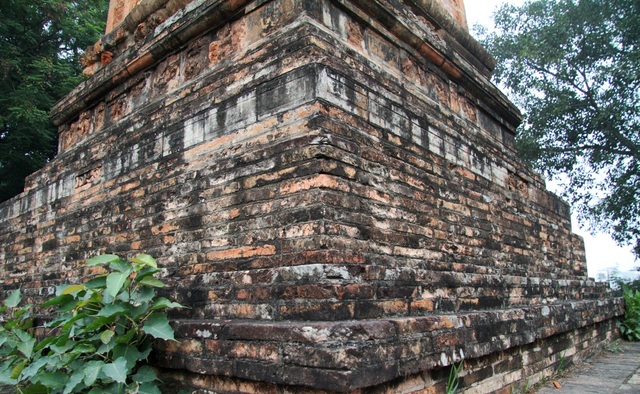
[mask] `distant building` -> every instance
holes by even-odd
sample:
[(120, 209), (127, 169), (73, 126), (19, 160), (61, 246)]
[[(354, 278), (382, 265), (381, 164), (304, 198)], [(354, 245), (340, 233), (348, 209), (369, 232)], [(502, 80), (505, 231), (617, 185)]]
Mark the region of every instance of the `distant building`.
[(640, 280), (640, 271), (635, 270), (631, 271), (621, 271), (617, 268), (609, 268), (598, 271), (594, 279), (599, 282), (609, 282), (613, 289), (618, 289), (618, 281), (621, 280), (627, 282), (636, 280)]

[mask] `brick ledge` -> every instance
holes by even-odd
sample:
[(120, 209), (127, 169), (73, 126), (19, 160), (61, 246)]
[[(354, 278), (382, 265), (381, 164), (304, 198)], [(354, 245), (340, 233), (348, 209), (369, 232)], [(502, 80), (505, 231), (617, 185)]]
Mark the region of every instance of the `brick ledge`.
[(372, 320), (332, 322), (280, 322), (225, 320), (177, 320), (174, 324), (178, 341), (160, 344), (153, 361), (159, 368), (180, 369), (203, 375), (217, 375), (278, 384), (312, 387), (316, 389), (344, 392), (384, 383), (399, 377), (449, 365), (462, 359), (475, 358), (531, 343), (536, 340), (567, 332), (615, 318), (623, 313), (623, 302), (619, 299), (570, 301), (555, 304), (498, 310)]

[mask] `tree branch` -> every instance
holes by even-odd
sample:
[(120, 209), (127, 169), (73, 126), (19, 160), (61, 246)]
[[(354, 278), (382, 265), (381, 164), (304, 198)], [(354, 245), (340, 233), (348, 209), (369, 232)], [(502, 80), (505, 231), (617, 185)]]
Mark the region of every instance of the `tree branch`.
[[(559, 81), (566, 83), (585, 95), (585, 97), (597, 114), (601, 114), (603, 113), (593, 95), (593, 91), (588, 82), (585, 72), (572, 64), (568, 63), (571, 67), (579, 73), (583, 79), (587, 90), (585, 90), (573, 81), (563, 78), (558, 74), (534, 64), (527, 59), (526, 62), (528, 66), (535, 70), (552, 77)], [(621, 152), (626, 152), (625, 155), (640, 161), (640, 147), (630, 139), (626, 137), (614, 127), (609, 127), (603, 132), (607, 133), (611, 133), (619, 143), (628, 149), (628, 151), (618, 151)], [(613, 153), (617, 152), (614, 150), (607, 150)]]
[(571, 86), (586, 96), (589, 93), (581, 87), (575, 84), (574, 81), (565, 79), (560, 76), (556, 73), (549, 70), (541, 67), (533, 63), (526, 59), (525, 61), (529, 67), (537, 71), (550, 76), (561, 82), (563, 82)]
[(603, 151), (609, 153), (626, 156), (634, 157), (633, 152), (622, 150), (608, 148), (600, 145), (579, 145), (581, 146), (563, 147), (551, 147), (543, 148), (544, 151), (556, 153), (580, 152), (585, 151)]

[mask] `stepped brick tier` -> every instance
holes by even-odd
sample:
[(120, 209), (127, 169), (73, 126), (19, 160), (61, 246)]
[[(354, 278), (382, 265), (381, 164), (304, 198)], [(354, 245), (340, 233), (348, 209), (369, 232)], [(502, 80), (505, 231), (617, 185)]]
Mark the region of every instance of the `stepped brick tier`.
[(514, 146), (515, 130), (521, 119), (518, 111), (490, 81), (493, 58), (468, 34), (461, 0), (112, 0), (108, 32), (83, 59), (89, 78), (56, 106), (51, 116), (59, 128), (59, 156), (28, 179), (24, 193), (0, 206), (1, 280), (4, 291), (20, 286), (32, 301), (49, 296), (58, 284), (85, 280), (97, 272), (82, 265), (87, 258), (105, 252), (129, 256), (143, 251), (158, 258), (169, 286), (164, 293), (191, 307), (172, 316), (179, 341), (160, 344), (152, 362), (160, 368), (169, 391), (184, 388), (200, 392), (443, 392), (451, 364), (464, 360), (460, 386), (467, 393), (507, 392), (550, 375), (557, 368), (590, 354), (616, 336), (615, 321), (622, 312), (621, 300), (612, 296), (607, 286), (587, 278), (583, 241), (571, 232), (569, 206), (544, 188), (544, 181), (518, 159)]

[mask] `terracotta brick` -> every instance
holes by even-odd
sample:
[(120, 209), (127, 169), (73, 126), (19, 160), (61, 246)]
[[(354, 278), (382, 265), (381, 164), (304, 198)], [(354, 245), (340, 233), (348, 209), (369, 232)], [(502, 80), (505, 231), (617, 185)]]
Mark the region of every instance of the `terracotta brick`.
[(207, 260), (231, 259), (258, 256), (273, 255), (276, 251), (275, 246), (271, 245), (267, 245), (263, 246), (255, 247), (248, 246), (237, 248), (225, 250), (208, 252), (206, 256)]
[(170, 232), (172, 232), (180, 229), (180, 227), (176, 225), (170, 224), (162, 224), (164, 225), (154, 226), (151, 230), (151, 231), (154, 235), (163, 234)]

